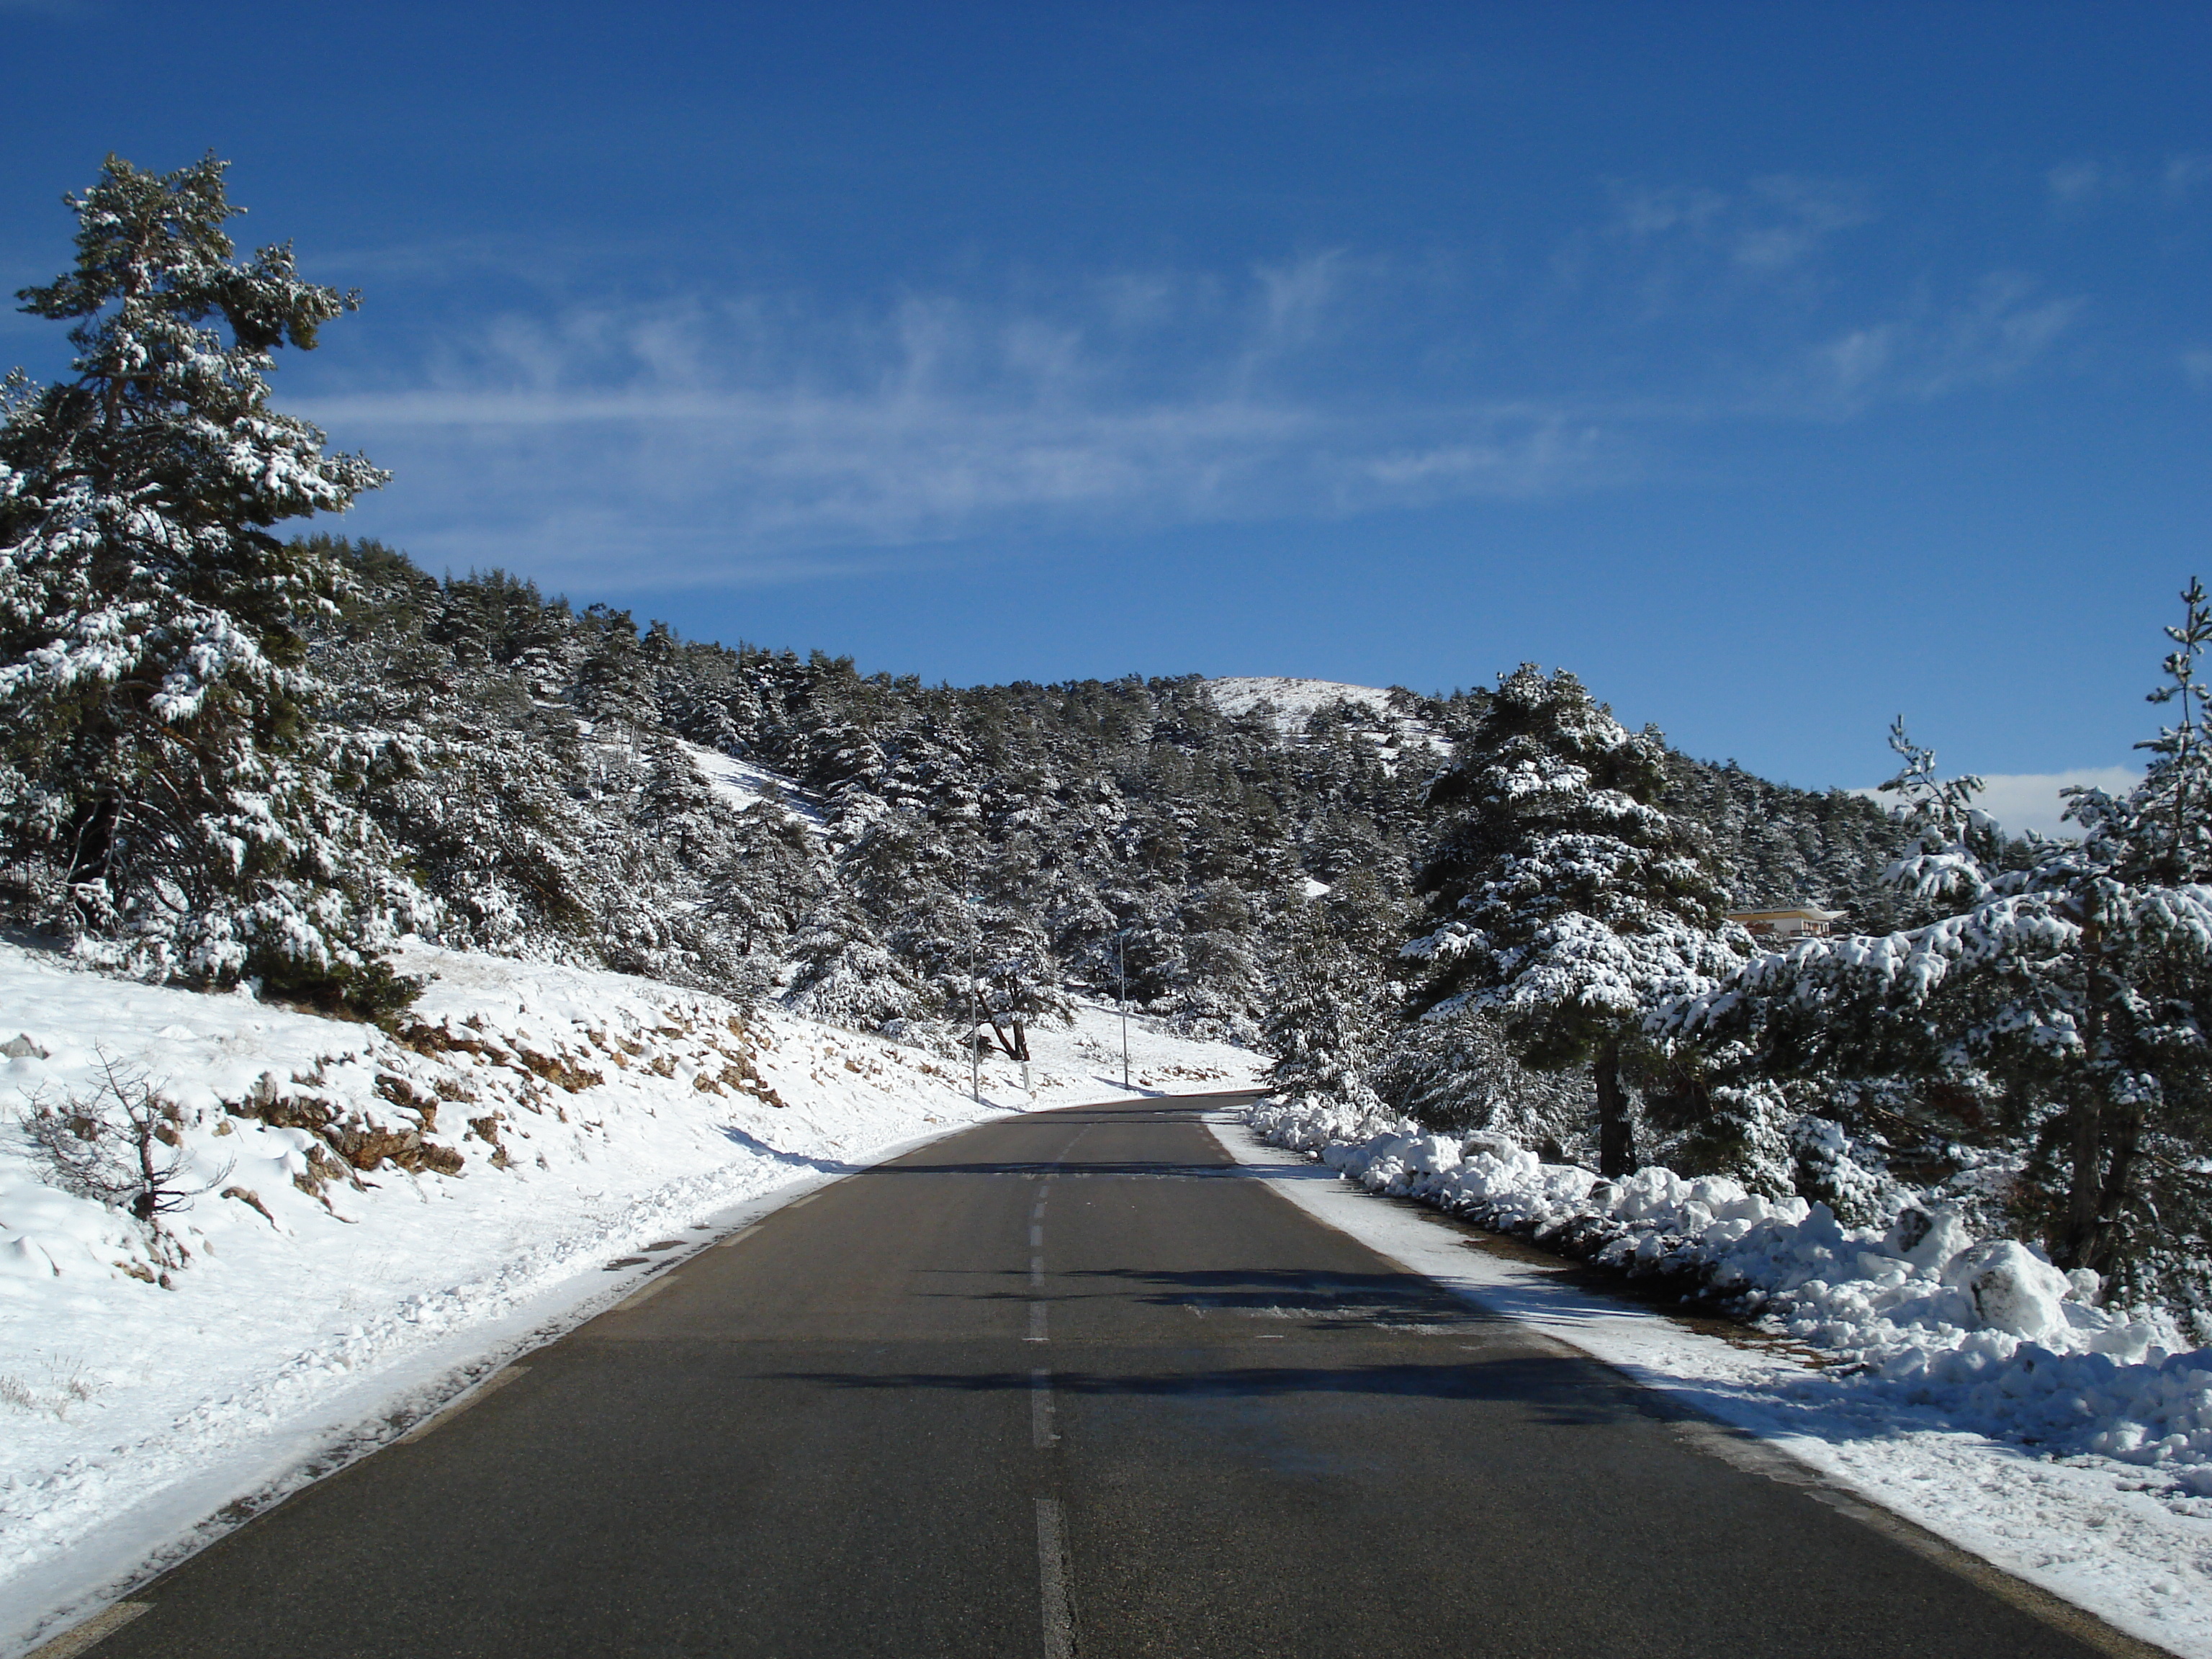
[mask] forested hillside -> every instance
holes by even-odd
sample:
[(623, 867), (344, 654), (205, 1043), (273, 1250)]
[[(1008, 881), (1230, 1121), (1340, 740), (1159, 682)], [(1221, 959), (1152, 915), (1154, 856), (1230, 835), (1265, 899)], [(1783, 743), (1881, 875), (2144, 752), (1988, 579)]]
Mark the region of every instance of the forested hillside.
[[(1049, 1016), (1071, 984), (1115, 993), (1207, 1033), (1255, 1036), (1284, 950), (1310, 902), (1379, 957), (1394, 948), (1434, 815), (1427, 793), (1486, 694), (1436, 700), (1393, 694), (1425, 738), (1379, 733), (1359, 702), (1323, 702), (1285, 729), (1267, 707), (1226, 713), (1197, 677), (955, 689), (858, 672), (849, 659), (697, 642), (599, 605), (576, 610), (501, 573), (433, 580), (390, 549), (319, 539), (301, 552), (331, 569), (343, 603), (307, 632), (310, 663), (329, 692), (321, 716), (358, 762), (353, 799), (391, 842), (390, 871), (412, 881), (408, 924), (464, 946), (579, 957), (660, 977), (783, 997), (805, 1012), (860, 1027), (963, 1021), (971, 957), (1010, 1040), (1015, 1019)], [(1741, 902), (1861, 899), (1901, 839), (1877, 807), (1848, 794), (1812, 795), (1670, 754), (1669, 788), (1711, 831)], [(744, 759), (786, 781), (781, 793), (741, 807), (708, 787), (696, 750)]]
[[(860, 672), (848, 659), (708, 642), (492, 571), (435, 577), (378, 544), (276, 535), (275, 526), (345, 507), (386, 475), (268, 404), (276, 350), (307, 349), (356, 299), (300, 280), (285, 246), (235, 258), (219, 161), (159, 177), (112, 160), (78, 210), (77, 270), (23, 295), (31, 312), (71, 325), (75, 377), (40, 388), (12, 378), (0, 427), (0, 898), (10, 918), (105, 969), (388, 1018), (417, 993), (392, 963), (397, 940), (611, 967), (956, 1053), (979, 1041), (1024, 1059), (1031, 1025), (1063, 1018), (1076, 991), (1118, 997), (1188, 1031), (1265, 1048), (1279, 1091), (1360, 1121), (1379, 1111), (1508, 1139), (1618, 1181), (1656, 1162), (1881, 1220), (1927, 1193), (2045, 1243), (2062, 1267), (2180, 1291), (2205, 1261), (2206, 963), (2212, 939), (2212, 786), (2197, 661), (2212, 628), (2195, 586), (2156, 700), (2180, 707), (2139, 790), (2075, 803), (2080, 842), (2012, 845), (1899, 730), (1895, 812), (1845, 793), (1808, 793), (1672, 752), (1657, 731), (1629, 732), (1575, 674), (1530, 665), (1449, 697), (1301, 681), (1160, 679), (957, 688)], [(1796, 902), (1844, 912), (1838, 937), (1763, 952), (1728, 913)]]

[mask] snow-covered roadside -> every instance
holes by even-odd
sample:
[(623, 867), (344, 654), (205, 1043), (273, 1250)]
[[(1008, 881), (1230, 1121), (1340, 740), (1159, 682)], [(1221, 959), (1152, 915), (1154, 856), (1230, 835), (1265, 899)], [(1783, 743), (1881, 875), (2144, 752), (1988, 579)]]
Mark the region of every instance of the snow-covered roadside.
[[(0, 1651), (16, 1650), (157, 1560), (186, 1552), (240, 1514), (379, 1445), (501, 1363), (628, 1294), (638, 1276), (825, 1180), (1003, 1111), (1119, 1095), (1119, 1024), (1087, 1006), (1073, 1029), (1033, 1033), (1032, 1098), (1006, 1061), (983, 1067), (983, 1104), (969, 1100), (968, 1067), (910, 1048), (619, 975), (409, 946), (400, 967), (432, 978), (400, 1036), (225, 997), (136, 985), (75, 970), (49, 955), (0, 946)], [(153, 1250), (131, 1223), (42, 1181), (19, 1114), (90, 1099), (110, 1067), (161, 1091), (188, 1183), (210, 1188), (167, 1221), (172, 1244)], [(1184, 1091), (1247, 1083), (1254, 1057), (1131, 1024), (1133, 1085)]]
[[(1974, 1295), (1972, 1273), (1947, 1286), (1940, 1272), (1843, 1331), (1795, 1328), (1791, 1344), (1736, 1344), (1693, 1330), (1650, 1309), (1589, 1293), (1556, 1269), (1497, 1255), (1409, 1205), (1378, 1201), (1377, 1194), (1407, 1197), (1499, 1222), (1510, 1194), (1530, 1213), (1548, 1202), (1553, 1222), (1620, 1220), (1629, 1255), (1650, 1236), (1676, 1248), (1698, 1236), (1687, 1204), (1705, 1203), (1708, 1226), (1717, 1206), (1654, 1176), (1638, 1198), (1495, 1146), (1469, 1150), (1454, 1139), (1389, 1134), (1298, 1147), (1301, 1116), (1264, 1104), (1250, 1115), (1217, 1115), (1214, 1130), (1234, 1157), (1273, 1173), (1285, 1194), (1323, 1220), (1474, 1302), (1524, 1322), (1723, 1420), (1767, 1439), (1832, 1481), (2145, 1640), (2193, 1659), (2212, 1659), (2212, 1508), (2176, 1461), (2212, 1421), (2212, 1353), (2160, 1354), (2154, 1339), (2142, 1364), (2129, 1365), (2083, 1343), (2071, 1356), (1989, 1327), (1929, 1338), (1928, 1353), (1979, 1354), (1979, 1360), (1890, 1367), (1865, 1364), (1873, 1321), (1898, 1312), (1911, 1296)], [(1917, 1278), (1879, 1263), (1882, 1235), (1854, 1236), (1804, 1206), (1791, 1206), (1741, 1261), (1788, 1262), (1782, 1307), (1843, 1304), (1829, 1292), (1852, 1283), (1869, 1301)], [(2169, 1457), (2135, 1462), (2078, 1448), (2118, 1426), (2096, 1394), (2046, 1395), (2037, 1373), (2072, 1364), (2097, 1374), (2169, 1428)], [(1823, 1334), (1854, 1337), (1860, 1364), (1820, 1345)], [(1620, 1217), (1641, 1203), (1653, 1224), (1640, 1228)], [(2127, 1322), (2065, 1326), (2094, 1336)]]

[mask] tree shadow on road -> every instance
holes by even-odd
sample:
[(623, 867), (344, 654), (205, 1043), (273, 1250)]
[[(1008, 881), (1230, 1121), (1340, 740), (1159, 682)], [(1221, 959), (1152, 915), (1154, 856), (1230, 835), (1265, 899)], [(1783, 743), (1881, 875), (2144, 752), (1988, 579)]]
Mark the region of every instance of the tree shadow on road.
[(1409, 1274), (1389, 1272), (1363, 1273), (1306, 1270), (1103, 1268), (1078, 1270), (1055, 1276), (1060, 1279), (1107, 1281), (1124, 1292), (1144, 1291), (1133, 1298), (1146, 1304), (1192, 1306), (1204, 1310), (1304, 1312), (1328, 1316), (1334, 1320), (1362, 1317), (1401, 1324), (1411, 1320), (1427, 1325), (1474, 1326), (1502, 1322)]
[(810, 1157), (781, 1150), (733, 1125), (723, 1125), (720, 1131), (727, 1139), (766, 1161), (793, 1170), (831, 1175), (857, 1174), (869, 1167), (834, 1158)]
[[(1440, 1362), (1385, 1361), (1337, 1365), (1301, 1364), (1222, 1365), (1115, 1371), (1054, 1368), (1049, 1389), (1057, 1396), (1213, 1400), (1355, 1395), (1518, 1403), (1539, 1423), (1593, 1427), (1692, 1414), (1578, 1356), (1531, 1354), (1524, 1351), (1509, 1355)], [(775, 1374), (779, 1380), (843, 1390), (927, 1390), (961, 1394), (1027, 1393), (1039, 1387), (1036, 1374), (1025, 1369), (972, 1371), (787, 1371)]]

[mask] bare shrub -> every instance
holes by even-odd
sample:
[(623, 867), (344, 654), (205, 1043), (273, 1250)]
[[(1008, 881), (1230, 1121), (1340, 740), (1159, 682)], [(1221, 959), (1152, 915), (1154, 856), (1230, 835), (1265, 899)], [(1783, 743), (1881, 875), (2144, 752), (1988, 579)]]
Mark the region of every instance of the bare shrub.
[(56, 1353), (45, 1358), (46, 1380), (42, 1387), (21, 1373), (0, 1374), (0, 1404), (37, 1414), (49, 1414), (65, 1421), (71, 1405), (91, 1402), (106, 1387), (90, 1373), (82, 1358)]
[(184, 1179), (183, 1111), (137, 1073), (121, 1068), (102, 1054), (103, 1081), (89, 1096), (70, 1092), (58, 1106), (37, 1101), (22, 1122), (52, 1184), (70, 1194), (127, 1212), (161, 1238), (160, 1217), (186, 1208), (193, 1197), (220, 1186), (234, 1168), (234, 1161), (204, 1183), (190, 1184)]

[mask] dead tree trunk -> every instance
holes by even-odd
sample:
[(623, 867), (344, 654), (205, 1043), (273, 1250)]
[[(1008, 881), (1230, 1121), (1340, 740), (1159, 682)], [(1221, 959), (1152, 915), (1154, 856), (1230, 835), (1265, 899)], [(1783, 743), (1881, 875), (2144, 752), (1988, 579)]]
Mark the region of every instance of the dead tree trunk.
[(1594, 1064), (1599, 1121), (1599, 1174), (1607, 1179), (1622, 1179), (1634, 1172), (1636, 1164), (1626, 1094), (1620, 1081), (1620, 1045), (1618, 1039), (1607, 1042), (1597, 1053)]

